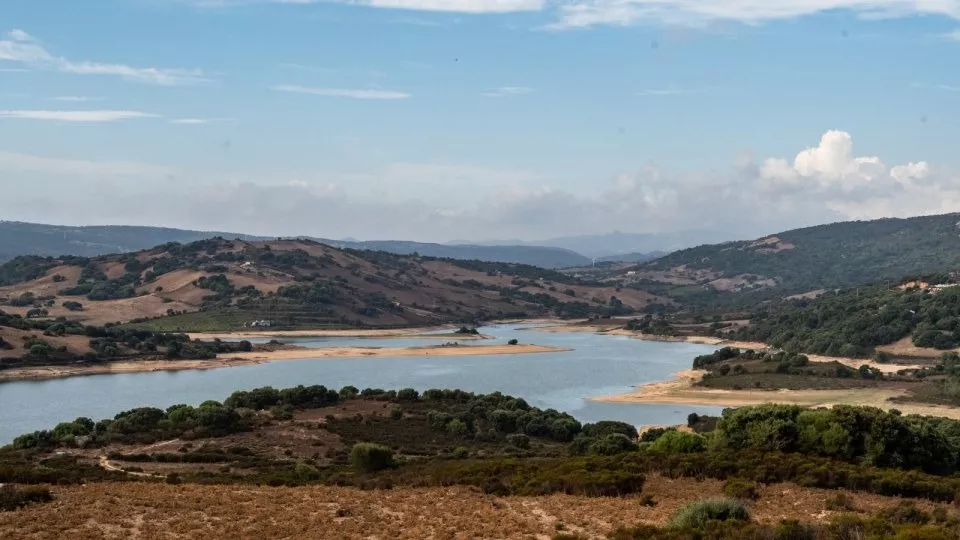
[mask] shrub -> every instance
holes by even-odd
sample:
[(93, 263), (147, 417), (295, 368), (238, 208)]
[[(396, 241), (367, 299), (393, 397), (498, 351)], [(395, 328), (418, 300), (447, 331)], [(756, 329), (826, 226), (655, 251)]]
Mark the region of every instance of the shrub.
[(53, 496), (49, 489), (37, 486), (17, 487), (8, 484), (0, 487), (0, 511), (11, 511), (35, 502), (48, 502), (53, 500)]
[(857, 510), (851, 497), (849, 497), (845, 492), (839, 492), (835, 495), (827, 498), (825, 505), (826, 510), (852, 512)]
[(469, 450), (465, 447), (460, 446), (454, 449), (452, 453), (452, 457), (456, 459), (466, 459), (469, 455)]
[(506, 437), (507, 443), (517, 448), (524, 449), (530, 449), (530, 439), (527, 435), (521, 434), (511, 434)]
[(758, 498), (757, 485), (754, 481), (737, 478), (731, 478), (726, 481), (723, 486), (723, 494), (734, 499), (749, 500), (754, 500)]
[(400, 406), (395, 406), (390, 408), (389, 413), (389, 417), (393, 420), (398, 420), (402, 419), (403, 415), (403, 410)]
[(637, 445), (628, 437), (620, 433), (612, 433), (594, 442), (589, 448), (589, 453), (599, 455), (614, 455), (633, 451), (637, 450)]
[(352, 465), (360, 471), (369, 472), (374, 472), (393, 467), (395, 464), (393, 457), (393, 451), (385, 446), (369, 443), (357, 443), (352, 448), (350, 454), (350, 461)]
[(614, 421), (599, 421), (601, 422), (583, 425), (582, 432), (585, 436), (597, 438), (616, 433), (620, 433), (634, 440), (638, 437), (637, 429), (632, 425), (624, 422)]
[(695, 453), (704, 451), (706, 447), (706, 441), (704, 437), (696, 434), (676, 431), (667, 431), (656, 440), (651, 446), (651, 450), (666, 453)]
[(518, 345), (518, 343), (519, 343), (517, 339), (512, 339), (508, 341), (508, 345)]
[(672, 517), (670, 523), (673, 527), (689, 529), (699, 529), (711, 521), (749, 521), (749, 514), (743, 504), (735, 500), (722, 498), (698, 501), (682, 508)]

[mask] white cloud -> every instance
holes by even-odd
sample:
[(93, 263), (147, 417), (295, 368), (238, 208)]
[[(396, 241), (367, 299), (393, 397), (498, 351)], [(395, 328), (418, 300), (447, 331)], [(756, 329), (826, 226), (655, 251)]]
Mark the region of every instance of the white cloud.
[(370, 89), (351, 89), (316, 87), (307, 87), (295, 85), (279, 85), (271, 88), (272, 90), (281, 92), (305, 94), (329, 97), (340, 97), (363, 100), (398, 100), (410, 98), (410, 94), (405, 92)]
[(172, 124), (185, 125), (202, 125), (210, 123), (212, 120), (208, 119), (194, 118), (184, 118), (180, 119), (175, 119), (168, 122)]
[(503, 86), (494, 90), (481, 94), (486, 97), (502, 97), (532, 94), (535, 90), (532, 88), (520, 86)]
[(154, 165), (120, 161), (95, 161), (53, 158), (12, 152), (0, 151), (0, 170), (40, 173), (59, 175), (110, 176), (165, 176), (171, 172), (166, 168)]
[(686, 89), (673, 86), (669, 86), (669, 87), (657, 89), (653, 89), (641, 90), (635, 94), (639, 96), (669, 96), (705, 93), (705, 89)]
[(34, 41), (33, 37), (26, 32), (22, 30), (18, 29), (12, 29), (8, 34), (9, 39), (19, 42), (29, 42)]
[(0, 110), (0, 118), (21, 119), (72, 122), (112, 122), (122, 120), (142, 118), (157, 118), (159, 115), (137, 111), (119, 110), (94, 110), (72, 111), (44, 110)]
[(546, 0), (348, 0), (347, 3), (380, 8), (431, 11), (440, 11), (466, 13), (501, 13), (531, 11), (541, 11), (546, 4)]
[(190, 4), (206, 7), (218, 7), (256, 3), (303, 5), (323, 3), (336, 3), (377, 8), (418, 11), (448, 12), (477, 14), (486, 13), (503, 13), (533, 11), (539, 11), (545, 8), (547, 0), (179, 0)]
[(214, 123), (234, 121), (236, 119), (230, 118), (180, 118), (176, 119), (169, 120), (169, 124), (182, 125), (205, 125)]
[(783, 0), (769, 1), (747, 0), (572, 0), (559, 5), (560, 20), (551, 27), (558, 29), (609, 25), (626, 26), (644, 21), (661, 22), (670, 24), (699, 25), (717, 21), (733, 21), (747, 23), (759, 23), (776, 20), (791, 19), (834, 10), (853, 11), (864, 17), (875, 18), (900, 17), (912, 15), (941, 15), (960, 20), (960, 4), (955, 0)]
[[(653, 165), (600, 178), (584, 177), (594, 190), (578, 196), (557, 187), (556, 179), (534, 171), (452, 163), (395, 163), (359, 171), (269, 172), (269, 178), (241, 174), (217, 177), (206, 172), (169, 171), (161, 181), (129, 182), (114, 177), (127, 174), (159, 175), (168, 172), (141, 165), (49, 159), (0, 152), (0, 177), (18, 184), (18, 189), (0, 198), (0, 214), (9, 219), (42, 221), (44, 216), (61, 213), (78, 223), (162, 224), (183, 227), (268, 234), (431, 240), (510, 238), (540, 238), (625, 231), (654, 233), (687, 230), (695, 223), (699, 229), (723, 231), (733, 237), (756, 237), (797, 227), (842, 220), (893, 217), (960, 211), (960, 174), (917, 159), (888, 167), (880, 157), (858, 155), (851, 134), (829, 130), (814, 144), (789, 157), (774, 156), (756, 161), (746, 157), (727, 170), (676, 174)], [(188, 188), (192, 196), (186, 200), (179, 194)]]
[(960, 41), (960, 29), (958, 29), (944, 35), (945, 38), (949, 40), (956, 41)]
[(20, 30), (14, 30), (8, 33), (8, 39), (0, 40), (0, 60), (19, 63), (31, 68), (85, 75), (98, 75), (117, 76), (127, 80), (144, 83), (165, 86), (190, 85), (211, 82), (200, 70), (170, 69), (152, 67), (138, 68), (122, 64), (104, 63), (84, 61), (78, 62), (55, 56), (49, 52), (27, 33)]
[(80, 102), (99, 101), (101, 98), (96, 98), (84, 96), (58, 96), (51, 98), (55, 101), (68, 102)]

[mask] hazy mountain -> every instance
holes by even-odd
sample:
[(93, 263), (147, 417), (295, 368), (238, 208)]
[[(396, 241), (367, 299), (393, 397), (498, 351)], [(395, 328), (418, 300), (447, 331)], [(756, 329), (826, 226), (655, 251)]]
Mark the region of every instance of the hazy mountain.
[[(264, 240), (271, 238), (228, 232), (183, 230), (170, 228), (134, 226), (91, 226), (79, 227), (13, 222), (0, 222), (0, 262), (22, 255), (40, 255), (45, 256), (72, 255), (89, 257), (106, 254), (135, 251), (171, 242), (187, 243), (219, 236), (227, 239)], [(549, 268), (558, 268), (582, 265), (590, 262), (589, 258), (565, 249), (532, 245), (510, 246), (448, 245), (400, 241), (375, 241), (333, 240), (316, 238), (315, 240), (341, 248), (379, 250), (400, 254), (418, 253), (425, 256), (524, 264)]]
[(474, 243), (482, 245), (536, 245), (560, 248), (570, 250), (590, 258), (601, 258), (605, 260), (620, 260), (632, 254), (644, 254), (658, 252), (666, 253), (699, 245), (723, 242), (744, 238), (740, 234), (718, 231), (707, 231), (694, 230), (657, 234), (612, 232), (607, 234), (564, 237), (534, 241), (508, 240), (498, 240)]

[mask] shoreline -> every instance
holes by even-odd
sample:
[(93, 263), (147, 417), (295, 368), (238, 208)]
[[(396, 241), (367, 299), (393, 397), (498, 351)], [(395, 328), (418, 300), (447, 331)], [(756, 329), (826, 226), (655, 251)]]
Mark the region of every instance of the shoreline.
[(916, 414), (960, 419), (960, 407), (918, 403), (894, 403), (891, 399), (906, 396), (907, 391), (871, 388), (834, 390), (728, 390), (705, 388), (694, 386), (707, 371), (689, 369), (675, 373), (672, 380), (649, 383), (635, 387), (631, 391), (614, 395), (590, 397), (587, 401), (606, 403), (617, 403), (712, 406), (733, 408), (769, 404), (786, 404), (810, 408), (831, 407), (838, 405), (872, 406), (886, 410), (896, 409), (905, 414)]
[(258, 351), (246, 353), (230, 353), (214, 359), (182, 360), (124, 360), (97, 365), (76, 365), (23, 367), (0, 370), (0, 383), (27, 381), (38, 381), (79, 376), (189, 370), (203, 370), (263, 364), (278, 361), (312, 360), (330, 358), (361, 358), (394, 357), (483, 356), (533, 354), (569, 351), (573, 349), (529, 344), (513, 345), (489, 345), (455, 346), (435, 345), (416, 347), (391, 347), (375, 348), (353, 347), (303, 348), (289, 348), (272, 351)]
[(441, 326), (422, 327), (401, 329), (340, 329), (326, 330), (322, 329), (308, 330), (259, 330), (216, 332), (187, 332), (186, 335), (193, 340), (211, 340), (215, 339), (228, 340), (265, 338), (289, 338), (293, 337), (308, 338), (338, 337), (343, 338), (391, 338), (430, 337), (424, 332), (432, 332), (444, 330), (456, 330), (454, 326), (445, 325)]

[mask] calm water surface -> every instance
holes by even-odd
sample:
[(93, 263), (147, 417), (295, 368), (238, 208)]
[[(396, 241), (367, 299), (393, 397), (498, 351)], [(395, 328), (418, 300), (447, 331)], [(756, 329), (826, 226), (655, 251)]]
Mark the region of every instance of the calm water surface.
[[(496, 344), (515, 338), (522, 342), (576, 349), (570, 352), (535, 354), (463, 357), (393, 357), (326, 359), (281, 362), (201, 371), (158, 372), (86, 376), (52, 380), (0, 383), (0, 444), (6, 444), (18, 435), (84, 416), (96, 419), (111, 418), (121, 411), (140, 406), (166, 407), (178, 403), (198, 404), (209, 399), (224, 400), (232, 391), (270, 385), (279, 388), (319, 383), (337, 389), (346, 385), (392, 389), (410, 387), (422, 390), (433, 388), (456, 388), (483, 393), (497, 391), (525, 398), (532, 405), (566, 411), (585, 422), (607, 419), (625, 421), (638, 425), (683, 423), (690, 412), (719, 414), (721, 407), (595, 403), (586, 401), (586, 397), (623, 393), (638, 384), (666, 380), (674, 373), (689, 367), (694, 356), (710, 352), (715, 348), (693, 344), (642, 341), (622, 336), (606, 336), (584, 333), (554, 334), (524, 330), (515, 324), (481, 328), (482, 333), (496, 337), (479, 343)], [(305, 346), (403, 346), (433, 344), (436, 340), (408, 339), (302, 338), (282, 340)]]

